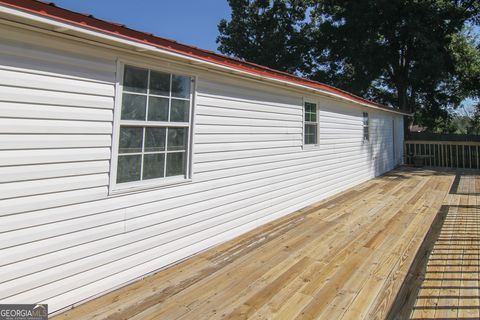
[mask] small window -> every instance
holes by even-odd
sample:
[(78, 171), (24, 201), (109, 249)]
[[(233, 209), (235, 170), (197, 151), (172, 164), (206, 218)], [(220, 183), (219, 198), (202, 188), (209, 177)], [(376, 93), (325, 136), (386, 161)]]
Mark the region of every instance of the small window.
[(314, 145), (318, 144), (318, 115), (317, 104), (309, 102), (305, 102), (304, 105), (304, 145)]
[(178, 176), (185, 178), (188, 176), (188, 165), (189, 143), (192, 96), (191, 91), (192, 77), (183, 76), (130, 66), (125, 66), (124, 71), (121, 96), (121, 111), (118, 133), (118, 153), (116, 171), (116, 183), (127, 183)]
[(363, 140), (365, 141), (369, 141), (369, 116), (367, 112), (363, 112)]

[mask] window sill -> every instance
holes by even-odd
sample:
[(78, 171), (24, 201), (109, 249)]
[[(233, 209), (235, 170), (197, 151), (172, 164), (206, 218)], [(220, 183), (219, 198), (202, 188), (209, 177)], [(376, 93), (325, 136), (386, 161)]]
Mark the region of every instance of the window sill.
[(302, 149), (305, 150), (315, 150), (320, 148), (320, 144), (309, 144), (305, 145), (306, 144), (302, 145)]
[(109, 196), (113, 196), (129, 194), (150, 191), (155, 190), (192, 183), (192, 178), (187, 179), (180, 177), (172, 177), (165, 179), (158, 179), (147, 182), (143, 181), (131, 183), (127, 183), (115, 185), (112, 187), (109, 193)]

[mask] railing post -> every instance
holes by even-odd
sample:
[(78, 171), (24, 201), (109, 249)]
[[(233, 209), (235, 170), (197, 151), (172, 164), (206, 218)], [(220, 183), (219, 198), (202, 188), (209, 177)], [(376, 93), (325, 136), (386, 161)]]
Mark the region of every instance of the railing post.
[(444, 157), (443, 148), (443, 144), (440, 144), (440, 166), (443, 167), (444, 167)]
[(452, 145), (449, 146), (450, 156), (450, 160), (449, 158), (450, 163), (450, 167), (453, 168), (452, 157), (453, 157), (452, 150)]
[(458, 169), (459, 165), (459, 161), (458, 150), (458, 143), (456, 146), (456, 166)]
[(469, 157), (468, 158), (469, 167), (471, 170), (471, 146), (468, 146), (468, 152), (467, 152)]
[(480, 167), (478, 165), (478, 145), (476, 149), (477, 149), (477, 153), (476, 151), (475, 156), (477, 159), (477, 169), (480, 169)]

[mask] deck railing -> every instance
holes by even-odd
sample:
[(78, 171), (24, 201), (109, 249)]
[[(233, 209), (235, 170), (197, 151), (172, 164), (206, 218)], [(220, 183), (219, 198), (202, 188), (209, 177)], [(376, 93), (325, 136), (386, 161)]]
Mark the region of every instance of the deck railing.
[(411, 165), (422, 165), (436, 167), (457, 168), (476, 169), (480, 169), (480, 161), (479, 157), (480, 151), (480, 142), (474, 141), (439, 141), (405, 140), (405, 163)]

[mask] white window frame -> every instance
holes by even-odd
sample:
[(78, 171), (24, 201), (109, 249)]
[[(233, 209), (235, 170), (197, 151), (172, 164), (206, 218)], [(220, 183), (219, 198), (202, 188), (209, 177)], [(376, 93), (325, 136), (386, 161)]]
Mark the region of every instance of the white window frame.
[[(370, 140), (370, 115), (368, 111), (364, 111), (362, 114), (362, 140), (364, 143), (368, 143)], [(367, 138), (365, 138), (365, 127), (367, 130)], [(366, 125), (365, 123), (365, 116), (366, 114), (367, 121)]]
[[(314, 99), (303, 98), (302, 105), (302, 145), (303, 149), (307, 149), (318, 148), (320, 144), (320, 107), (318, 101)], [(307, 103), (311, 103), (316, 105), (316, 117), (317, 133), (316, 140), (317, 140), (315, 144), (306, 144), (305, 141), (305, 127), (306, 123), (305, 116), (306, 118), (305, 109), (305, 104)]]
[[(143, 64), (133, 61), (118, 59), (117, 64), (114, 104), (112, 146), (110, 164), (109, 195), (119, 194), (144, 190), (161, 188), (179, 184), (191, 183), (193, 178), (192, 169), (193, 143), (194, 137), (194, 125), (196, 96), (198, 77), (195, 73), (173, 68), (168, 68), (153, 63)], [(193, 80), (190, 91), (189, 126), (168, 122), (158, 122), (158, 126), (163, 127), (189, 127), (187, 140), (186, 161), (186, 172), (184, 176), (176, 176), (151, 179), (120, 183), (115, 182), (117, 177), (119, 137), (121, 124), (129, 124), (127, 120), (121, 120), (121, 115), (123, 88), (123, 81), (125, 65), (147, 69), (167, 73), (191, 77)], [(147, 126), (152, 126), (151, 121)]]

